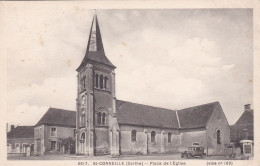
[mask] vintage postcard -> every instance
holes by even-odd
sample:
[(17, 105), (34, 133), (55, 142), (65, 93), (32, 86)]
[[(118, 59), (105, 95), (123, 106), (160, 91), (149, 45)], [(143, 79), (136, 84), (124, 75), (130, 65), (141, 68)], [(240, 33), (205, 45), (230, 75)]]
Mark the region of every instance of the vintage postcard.
[(4, 46), (1, 58), (4, 88), (1, 124), (2, 128), (1, 157), (5, 165), (68, 165), (83, 166), (87, 165), (108, 166), (120, 165), (133, 166), (146, 165), (150, 166), (203, 165), (225, 166), (238, 165), (256, 165), (260, 163), (257, 157), (259, 150), (257, 139), (257, 109), (259, 104), (256, 99), (257, 68), (256, 47), (259, 23), (256, 19), (259, 1), (247, 3), (202, 3), (198, 5), (176, 3), (167, 1), (163, 5), (160, 1), (132, 3), (128, 1), (118, 1), (109, 3), (104, 1), (92, 2), (0, 2), (1, 42)]

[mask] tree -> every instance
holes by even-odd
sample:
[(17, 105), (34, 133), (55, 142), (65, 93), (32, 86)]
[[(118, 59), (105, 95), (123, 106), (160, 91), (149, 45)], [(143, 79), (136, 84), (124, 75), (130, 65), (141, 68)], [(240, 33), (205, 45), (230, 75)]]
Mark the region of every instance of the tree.
[(68, 148), (68, 152), (70, 155), (71, 151), (71, 148), (75, 143), (74, 139), (71, 137), (67, 137), (69, 138), (60, 138), (58, 139), (62, 142), (60, 143), (65, 147), (63, 148), (67, 147)]

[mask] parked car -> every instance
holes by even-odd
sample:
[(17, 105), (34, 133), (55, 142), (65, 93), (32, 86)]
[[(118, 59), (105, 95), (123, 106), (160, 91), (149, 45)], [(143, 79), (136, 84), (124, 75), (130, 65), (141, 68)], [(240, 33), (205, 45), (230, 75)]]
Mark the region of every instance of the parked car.
[(181, 150), (181, 157), (184, 158), (200, 157), (203, 158), (206, 154), (204, 152), (204, 147), (187, 147), (189, 148), (185, 148)]

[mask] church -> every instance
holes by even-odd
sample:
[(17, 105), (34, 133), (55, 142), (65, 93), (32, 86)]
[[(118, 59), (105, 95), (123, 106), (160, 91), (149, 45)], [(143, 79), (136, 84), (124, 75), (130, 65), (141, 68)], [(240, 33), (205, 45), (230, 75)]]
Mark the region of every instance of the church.
[(117, 99), (115, 91), (115, 66), (110, 62), (105, 53), (98, 21), (96, 14), (92, 22), (88, 43), (85, 55), (80, 65), (76, 70), (78, 72), (77, 77), (78, 83), (76, 104), (77, 108), (76, 115), (76, 154), (89, 156), (98, 155), (122, 155), (127, 154), (144, 155), (156, 153), (177, 153), (180, 148), (185, 147), (197, 146), (204, 147), (206, 155), (223, 155), (225, 152), (225, 147), (230, 141), (230, 128), (227, 120), (219, 102), (214, 102), (184, 109), (180, 110), (173, 110), (134, 103)]

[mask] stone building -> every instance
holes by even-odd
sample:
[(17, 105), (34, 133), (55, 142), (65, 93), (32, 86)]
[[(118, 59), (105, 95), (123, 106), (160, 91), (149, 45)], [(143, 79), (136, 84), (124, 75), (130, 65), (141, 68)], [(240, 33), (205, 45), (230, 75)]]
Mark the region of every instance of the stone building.
[(115, 67), (106, 57), (102, 41), (99, 24), (96, 16), (94, 16), (92, 23), (85, 57), (77, 69), (78, 86), (77, 103), (76, 128), (76, 153), (87, 155), (103, 155), (108, 154), (112, 155), (129, 154), (171, 153), (177, 152), (180, 147), (193, 146), (203, 146), (207, 155), (222, 155), (224, 152), (225, 144), (229, 144), (230, 132), (229, 125), (219, 102), (215, 102), (185, 109), (179, 111), (133, 103), (116, 99), (115, 86)]
[[(66, 139), (70, 138), (75, 141), (75, 132), (76, 116), (76, 112), (74, 111), (62, 110), (64, 109), (49, 108), (48, 110), (34, 127), (34, 154), (37, 155), (43, 155), (46, 153), (64, 153), (64, 151), (69, 149), (65, 149), (65, 145), (63, 143), (65, 138)], [(73, 147), (74, 146), (70, 147), (72, 152), (75, 151)]]
[(239, 144), (240, 141), (245, 139), (248, 140), (254, 140), (254, 127), (253, 120), (254, 122), (253, 115), (253, 109), (251, 109), (250, 104), (248, 104), (244, 106), (244, 110), (243, 114), (242, 114), (234, 125), (231, 125), (231, 142), (233, 142)]
[(11, 128), (11, 132), (10, 130), (7, 134), (7, 153), (25, 153), (25, 151), (26, 147), (30, 147), (32, 151), (33, 150), (34, 142), (34, 131), (33, 126), (18, 126), (15, 128)]
[(177, 113), (179, 117), (180, 125), (180, 135), (181, 141), (180, 146), (185, 147), (198, 144), (205, 148), (205, 153), (208, 155), (222, 155), (225, 153), (225, 149), (226, 145), (230, 143), (230, 128), (227, 120), (219, 102), (214, 102), (212, 103), (206, 104), (189, 108), (184, 109), (182, 110), (178, 110)]

